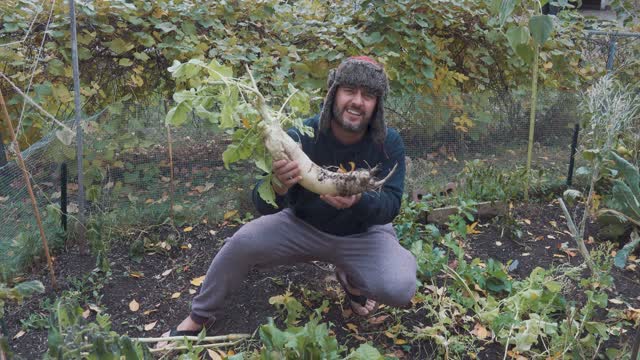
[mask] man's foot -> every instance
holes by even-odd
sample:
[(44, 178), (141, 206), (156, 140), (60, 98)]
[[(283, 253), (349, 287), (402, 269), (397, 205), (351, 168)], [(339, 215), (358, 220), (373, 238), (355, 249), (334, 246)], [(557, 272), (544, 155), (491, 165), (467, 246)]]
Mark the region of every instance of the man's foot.
[[(180, 336), (197, 336), (202, 329), (204, 325), (199, 324), (192, 320), (190, 316), (188, 316), (176, 327), (168, 331), (161, 335), (161, 337)], [(165, 348), (169, 346), (170, 342), (166, 341), (158, 342), (155, 347), (156, 349)]]
[(345, 293), (350, 302), (350, 306), (353, 312), (361, 316), (367, 316), (373, 312), (377, 307), (377, 303), (373, 300), (367, 298), (363, 295), (361, 291), (349, 285), (346, 273), (336, 268), (336, 277), (338, 281), (342, 286)]

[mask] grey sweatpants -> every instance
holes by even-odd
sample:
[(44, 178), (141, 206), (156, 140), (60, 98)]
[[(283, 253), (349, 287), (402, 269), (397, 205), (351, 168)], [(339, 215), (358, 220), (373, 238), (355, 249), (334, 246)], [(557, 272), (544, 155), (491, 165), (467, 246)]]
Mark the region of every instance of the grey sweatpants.
[(416, 262), (414, 256), (400, 245), (391, 224), (373, 226), (365, 233), (343, 236), (336, 236), (322, 232), (295, 216), (291, 209), (285, 209), (275, 214), (263, 216), (244, 225), (231, 237), (226, 242), (213, 260), (208, 270), (200, 292), (193, 300), (191, 316), (194, 321), (201, 323), (214, 320), (223, 309), (224, 302), (233, 291), (241, 286), (251, 267), (265, 267), (317, 260), (334, 264), (347, 273), (349, 284), (359, 289), (369, 298), (391, 306), (402, 306), (408, 304), (415, 293), (416, 285)]

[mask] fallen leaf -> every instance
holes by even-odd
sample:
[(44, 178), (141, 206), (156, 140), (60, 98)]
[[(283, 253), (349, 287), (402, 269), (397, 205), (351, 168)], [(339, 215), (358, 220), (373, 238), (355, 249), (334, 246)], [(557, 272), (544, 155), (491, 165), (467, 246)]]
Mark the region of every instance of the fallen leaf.
[(156, 326), (157, 322), (158, 321), (153, 321), (155, 322), (152, 322), (148, 324), (144, 325), (144, 329), (145, 331), (149, 331), (153, 329)]
[(383, 323), (389, 316), (390, 315), (381, 315), (381, 316), (369, 318), (367, 321), (369, 323), (373, 325), (378, 325)]
[(211, 230), (208, 232), (212, 235), (215, 235), (216, 233), (216, 231), (212, 230)]
[(358, 330), (357, 325), (356, 325), (352, 323), (347, 323), (346, 325), (348, 329), (356, 333), (358, 333)]
[(203, 193), (208, 191), (214, 187), (214, 184), (212, 183), (207, 182), (205, 185), (196, 186), (195, 189), (197, 192), (202, 194)]
[(144, 315), (148, 315), (150, 314), (159, 311), (156, 309), (149, 309), (151, 310), (147, 310), (143, 312)]
[(557, 254), (553, 254), (553, 257), (561, 258), (565, 258), (565, 256), (563, 255)]
[(618, 299), (609, 299), (609, 303), (610, 301), (611, 303), (619, 305), (624, 303), (624, 302)]
[(89, 309), (97, 313), (101, 313), (101, 310), (97, 305), (93, 304), (88, 304)]
[(173, 269), (167, 269), (169, 270), (165, 270), (161, 275), (164, 277), (168, 275), (172, 272)]
[(191, 280), (190, 283), (195, 286), (200, 286), (205, 278), (206, 275), (205, 275), (198, 277)]
[(397, 338), (399, 339), (395, 339), (394, 344), (398, 345), (402, 345), (407, 344), (407, 341), (403, 339)]
[(217, 351), (211, 349), (207, 349), (207, 353), (211, 360), (221, 360), (225, 358), (226, 356), (226, 354), (217, 352)]
[(180, 249), (181, 248), (183, 250), (188, 250), (192, 248), (192, 245), (191, 244), (187, 244), (185, 245), (181, 245)]
[(635, 264), (630, 264), (624, 268), (630, 271), (635, 271), (637, 267), (637, 265)]
[(140, 278), (144, 277), (144, 274), (142, 272), (134, 271), (129, 273), (130, 276), (136, 278)]
[(359, 335), (353, 335), (354, 337), (355, 338), (360, 341), (362, 342), (366, 342), (367, 340), (367, 339)]
[(529, 219), (525, 219), (523, 220), (527, 225), (531, 225), (531, 221)]
[(68, 213), (72, 214), (74, 213), (78, 213), (79, 209), (79, 208), (78, 204), (74, 203), (71, 203), (67, 205), (67, 209)]
[(232, 218), (238, 214), (238, 211), (236, 210), (230, 210), (232, 211), (228, 211), (224, 214), (223, 219), (226, 221)]
[(475, 228), (478, 224), (478, 222), (475, 222), (471, 224), (466, 226), (466, 230), (468, 234), (480, 234), (481, 232), (477, 230), (475, 230)]
[(530, 253), (524, 253), (520, 254), (523, 256), (530, 256)]
[(90, 316), (91, 312), (91, 310), (89, 309), (85, 309), (87, 310), (83, 311), (82, 316), (85, 320), (86, 319)]
[(176, 292), (171, 295), (171, 299), (176, 299), (180, 297), (181, 295), (181, 293), (180, 292)]
[(25, 336), (25, 331), (21, 330), (13, 337), (13, 339), (17, 339), (23, 336), (24, 334)]
[(139, 311), (140, 305), (134, 298), (129, 304), (129, 309), (133, 312)]
[(189, 226), (185, 228), (184, 227), (183, 232), (189, 232), (193, 230), (193, 227)]
[(475, 335), (477, 337), (482, 340), (488, 337), (490, 333), (482, 324), (478, 323), (476, 323), (473, 330), (472, 329), (471, 334)]
[(154, 203), (155, 200), (150, 198), (145, 200), (145, 204), (150, 204)]
[(391, 333), (389, 331), (385, 331), (384, 334), (386, 336), (389, 338), (393, 339), (395, 336)]
[(502, 242), (498, 241), (495, 242), (496, 246), (502, 246)]
[(550, 224), (555, 228), (559, 227), (558, 226), (556, 221), (550, 221)]
[(557, 239), (552, 235), (547, 235), (547, 238), (552, 239)]
[(196, 293), (196, 290), (194, 289), (190, 289), (188, 290), (189, 294), (190, 294), (192, 295)]

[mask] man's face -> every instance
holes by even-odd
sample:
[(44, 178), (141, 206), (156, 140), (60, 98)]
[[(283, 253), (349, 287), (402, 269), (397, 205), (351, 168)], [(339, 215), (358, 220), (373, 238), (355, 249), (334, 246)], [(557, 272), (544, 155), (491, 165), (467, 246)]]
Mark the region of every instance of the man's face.
[(333, 106), (333, 120), (343, 129), (349, 132), (356, 133), (362, 133), (366, 130), (375, 110), (377, 102), (377, 97), (369, 92), (364, 88), (344, 85), (338, 87)]

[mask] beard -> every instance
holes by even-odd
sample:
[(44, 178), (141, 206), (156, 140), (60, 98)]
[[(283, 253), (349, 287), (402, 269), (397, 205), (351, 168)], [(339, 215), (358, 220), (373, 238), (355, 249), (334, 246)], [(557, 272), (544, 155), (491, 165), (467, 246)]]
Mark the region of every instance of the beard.
[(343, 129), (348, 132), (355, 133), (361, 133), (367, 130), (369, 123), (369, 119), (363, 117), (361, 121), (356, 123), (345, 120), (343, 116), (344, 112), (346, 112), (347, 108), (339, 108), (335, 102), (334, 103), (332, 109), (332, 117), (335, 122)]

